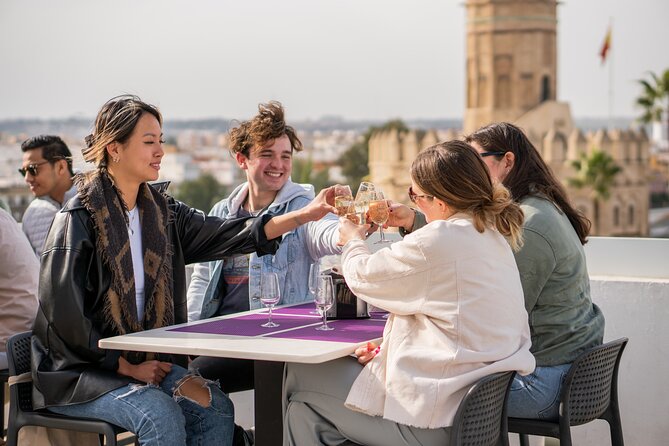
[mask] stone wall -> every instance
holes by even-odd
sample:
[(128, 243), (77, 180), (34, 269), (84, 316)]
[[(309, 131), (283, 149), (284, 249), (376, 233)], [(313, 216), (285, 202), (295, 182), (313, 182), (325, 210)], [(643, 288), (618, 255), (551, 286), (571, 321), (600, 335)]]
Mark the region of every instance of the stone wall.
[[(537, 135), (536, 131), (529, 131), (528, 135), (545, 160), (565, 186), (575, 207), (583, 211), (593, 223), (592, 235), (611, 236), (648, 236), (649, 178), (649, 139), (644, 131), (614, 129), (585, 133), (568, 124), (559, 130), (552, 127), (542, 135)], [(370, 180), (376, 184), (393, 200), (407, 203), (407, 189), (410, 184), (409, 171), (411, 163), (419, 151), (442, 140), (455, 139), (460, 133), (453, 131), (440, 135), (434, 130), (425, 132), (413, 130), (405, 132), (389, 130), (375, 133), (369, 140), (369, 158)], [(590, 153), (595, 150), (601, 150), (610, 155), (622, 170), (616, 177), (609, 200), (599, 201), (596, 207), (593, 192), (588, 189), (579, 190), (568, 186), (568, 180), (576, 174), (571, 164), (583, 153)]]

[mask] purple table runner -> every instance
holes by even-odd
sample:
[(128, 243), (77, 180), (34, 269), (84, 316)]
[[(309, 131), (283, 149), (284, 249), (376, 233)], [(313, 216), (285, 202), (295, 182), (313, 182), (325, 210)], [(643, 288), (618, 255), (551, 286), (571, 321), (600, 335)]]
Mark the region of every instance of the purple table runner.
[(273, 321), (279, 324), (279, 327), (267, 328), (260, 326), (268, 320), (268, 314), (264, 313), (240, 316), (233, 318), (217, 320), (189, 326), (170, 329), (167, 331), (172, 331), (196, 333), (213, 334), (247, 336), (257, 336), (293, 328), (300, 327), (309, 323), (315, 323), (319, 320), (310, 318), (291, 316), (282, 316), (273, 314)]
[(362, 342), (377, 338), (382, 337), (385, 324), (385, 320), (363, 319), (355, 320), (340, 320), (328, 321), (328, 325), (334, 328), (334, 330), (328, 331), (322, 331), (316, 330), (317, 325), (299, 328), (285, 332), (274, 333), (267, 335), (267, 337), (337, 342)]
[[(273, 321), (279, 324), (279, 327), (267, 328), (261, 326), (268, 318), (267, 313), (257, 313), (237, 317), (206, 322), (188, 326), (169, 329), (167, 331), (244, 336), (263, 336), (276, 338), (299, 339), (338, 342), (361, 342), (376, 338), (381, 337), (386, 321), (382, 319), (361, 319), (328, 321), (329, 325), (336, 329), (329, 331), (320, 331), (315, 328), (320, 325), (320, 319), (317, 315), (312, 317), (273, 313)], [(307, 314), (313, 307), (309, 305), (301, 305), (282, 309), (291, 310), (290, 314)]]

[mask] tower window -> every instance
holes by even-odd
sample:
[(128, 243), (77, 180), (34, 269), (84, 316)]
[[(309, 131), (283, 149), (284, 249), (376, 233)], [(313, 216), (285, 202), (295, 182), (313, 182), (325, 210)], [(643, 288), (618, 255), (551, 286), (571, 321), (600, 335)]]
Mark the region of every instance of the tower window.
[(542, 78), (541, 98), (541, 102), (543, 102), (551, 99), (550, 86), (550, 79), (548, 75), (544, 75)]
[(615, 206), (613, 209), (613, 214), (614, 226), (617, 227), (620, 225), (620, 210), (618, 206)]

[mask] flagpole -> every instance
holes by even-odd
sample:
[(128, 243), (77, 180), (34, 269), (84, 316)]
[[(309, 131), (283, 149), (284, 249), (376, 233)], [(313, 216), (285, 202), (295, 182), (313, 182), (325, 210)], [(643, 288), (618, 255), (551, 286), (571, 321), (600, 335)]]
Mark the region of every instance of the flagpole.
[(613, 69), (614, 61), (615, 47), (612, 43), (612, 32), (613, 18), (609, 16), (609, 27), (610, 45), (609, 49), (610, 55), (608, 63), (609, 63), (609, 89), (608, 94), (609, 98), (609, 107), (608, 126), (610, 130), (613, 129), (613, 118), (614, 96), (614, 76)]

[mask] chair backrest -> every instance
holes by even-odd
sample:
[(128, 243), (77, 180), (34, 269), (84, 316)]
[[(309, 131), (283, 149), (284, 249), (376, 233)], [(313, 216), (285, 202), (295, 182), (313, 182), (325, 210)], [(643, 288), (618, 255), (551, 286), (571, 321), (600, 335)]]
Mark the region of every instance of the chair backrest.
[[(7, 349), (9, 370), (10, 376), (16, 376), (31, 371), (31, 343), (32, 331), (28, 331), (12, 336), (7, 343)], [(12, 404), (16, 404), (19, 409), (23, 411), (33, 411), (32, 400), (32, 384), (28, 382), (26, 383), (20, 383), (13, 385), (10, 391), (10, 398), (12, 398)]]
[(565, 379), (562, 391), (560, 409), (560, 415), (569, 419), (569, 425), (575, 426), (587, 423), (600, 417), (607, 409), (611, 401), (612, 393), (617, 397), (617, 378), (619, 365), (623, 350), (628, 342), (628, 338), (622, 338), (591, 349), (581, 354), (573, 363)]
[(465, 396), (457, 410), (451, 430), (451, 439), (450, 446), (483, 446), (496, 445), (501, 436), (503, 444), (507, 438), (507, 427), (506, 404), (509, 388), (515, 372), (498, 373), (485, 377), (472, 386)]

